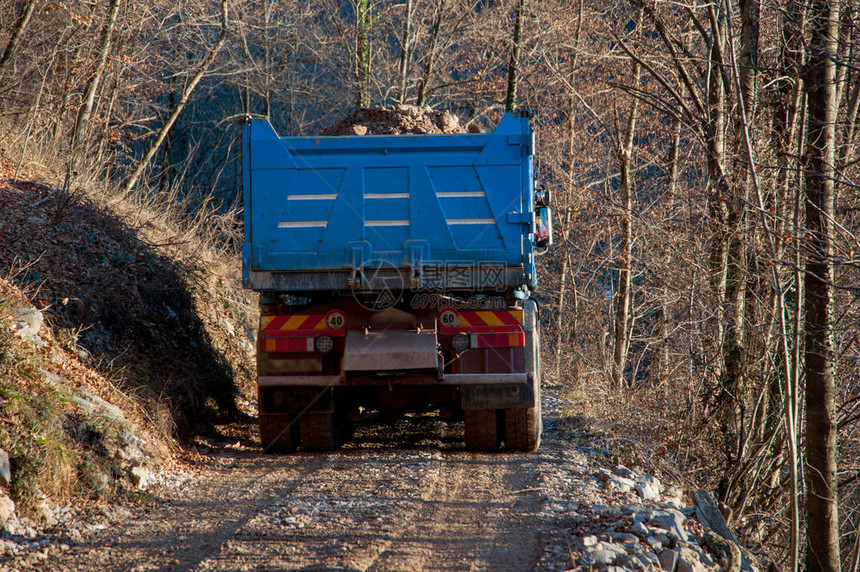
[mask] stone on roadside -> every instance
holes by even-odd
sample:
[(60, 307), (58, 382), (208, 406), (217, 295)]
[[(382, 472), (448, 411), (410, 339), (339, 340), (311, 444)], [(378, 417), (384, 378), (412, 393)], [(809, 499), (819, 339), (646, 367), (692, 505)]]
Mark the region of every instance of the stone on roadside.
[(630, 479), (623, 477), (614, 476), (609, 480), (607, 484), (607, 488), (617, 490), (623, 492), (628, 492), (632, 490), (636, 485), (636, 483)]
[(103, 416), (109, 420), (119, 423), (123, 423), (127, 422), (123, 412), (119, 407), (105, 400), (82, 387), (77, 390), (77, 394), (72, 396), (72, 401), (85, 412)]
[(578, 563), (582, 566), (603, 566), (612, 564), (619, 556), (619, 553), (614, 551), (600, 548), (596, 548), (584, 553), (580, 558)]
[(648, 523), (652, 526), (667, 531), (672, 535), (676, 536), (680, 540), (686, 542), (688, 538), (686, 532), (683, 527), (685, 516), (677, 510), (671, 510), (666, 513), (654, 516)]
[(639, 520), (635, 520), (633, 524), (630, 527), (630, 531), (635, 534), (643, 538), (647, 538), (651, 533), (648, 527)]
[(659, 566), (656, 555), (652, 553), (646, 553), (648, 554), (622, 556), (617, 559), (615, 564), (622, 567), (626, 570), (643, 571), (648, 571), (653, 570)]
[(700, 559), (700, 555), (692, 549), (685, 547), (681, 547), (674, 550), (678, 553), (677, 569), (676, 567), (677, 572), (707, 572), (707, 569)]
[(148, 487), (152, 478), (151, 472), (142, 466), (133, 466), (130, 471), (130, 478), (132, 485), (142, 490)]
[(640, 497), (645, 501), (659, 499), (662, 491), (662, 487), (658, 479), (650, 475), (646, 475), (645, 477), (638, 479), (638, 483), (635, 488)]
[(651, 546), (654, 551), (660, 551), (664, 549), (665, 543), (661, 539), (656, 536), (648, 536), (645, 540), (646, 543)]
[(663, 550), (658, 557), (659, 563), (662, 569), (667, 572), (675, 572), (679, 557), (679, 553), (672, 550)]
[(641, 484), (636, 486), (636, 490), (640, 497), (644, 500), (655, 500), (659, 498), (659, 494), (648, 484)]
[(11, 310), (15, 321), (14, 326), (16, 335), (25, 341), (39, 345), (44, 346), (44, 343), (38, 335), (44, 320), (42, 312), (31, 307), (22, 307)]
[(11, 483), (11, 467), (8, 453), (4, 450), (0, 448), (0, 485), (7, 487), (9, 487)]
[(0, 526), (5, 526), (15, 513), (15, 504), (13, 500), (4, 494), (0, 493)]
[(618, 465), (613, 469), (613, 473), (618, 476), (629, 479), (635, 479), (636, 475), (634, 471), (622, 465)]

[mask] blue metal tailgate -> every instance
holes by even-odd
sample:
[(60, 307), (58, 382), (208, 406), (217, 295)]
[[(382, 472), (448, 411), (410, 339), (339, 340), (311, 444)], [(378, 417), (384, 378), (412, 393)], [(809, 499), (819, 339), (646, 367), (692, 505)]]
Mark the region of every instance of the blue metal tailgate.
[(278, 137), (267, 120), (251, 119), (244, 129), (245, 272), (247, 283), (249, 273), (338, 272), (370, 265), (387, 265), (399, 268), (453, 265), (472, 266), (491, 264), (522, 268), (531, 265), (533, 253), (529, 234), (534, 231), (532, 164), (534, 136), (527, 119), (506, 114), (492, 134), (466, 134), (323, 137)]

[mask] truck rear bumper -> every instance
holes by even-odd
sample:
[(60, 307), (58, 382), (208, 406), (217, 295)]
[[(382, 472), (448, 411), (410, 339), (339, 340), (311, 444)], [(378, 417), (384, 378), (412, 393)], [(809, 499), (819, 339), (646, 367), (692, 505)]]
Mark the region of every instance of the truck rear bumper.
[(466, 385), (507, 384), (523, 384), (529, 382), (527, 373), (480, 373), (476, 374), (447, 374), (442, 377), (442, 383), (450, 385)]
[[(437, 382), (444, 385), (458, 385), (462, 386), (481, 385), (513, 385), (529, 383), (529, 376), (525, 373), (481, 373), (479, 374), (446, 374)], [(343, 375), (278, 375), (274, 376), (258, 376), (258, 386), (263, 387), (292, 386), (307, 386), (326, 387), (340, 385), (350, 385), (349, 380)], [(379, 384), (389, 384), (394, 380), (389, 377), (379, 377)], [(362, 384), (367, 384), (367, 377), (362, 377)]]
[(257, 382), (259, 387), (301, 386), (310, 386), (327, 387), (340, 384), (343, 380), (343, 375), (276, 375), (274, 376), (259, 376)]

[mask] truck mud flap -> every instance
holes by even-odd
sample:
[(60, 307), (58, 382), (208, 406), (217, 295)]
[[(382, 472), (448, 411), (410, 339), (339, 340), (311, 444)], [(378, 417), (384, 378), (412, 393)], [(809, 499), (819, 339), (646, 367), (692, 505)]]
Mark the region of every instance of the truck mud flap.
[(431, 330), (421, 332), (407, 331), (364, 332), (358, 331), (348, 331), (346, 335), (343, 367), (345, 371), (368, 371), (377, 372), (382, 371), (427, 369), (436, 370), (438, 366), (437, 341), (436, 331)]
[(464, 410), (487, 409), (499, 409), (517, 407), (535, 407), (535, 395), (532, 384), (505, 384), (503, 385), (469, 385), (461, 387), (461, 405)]

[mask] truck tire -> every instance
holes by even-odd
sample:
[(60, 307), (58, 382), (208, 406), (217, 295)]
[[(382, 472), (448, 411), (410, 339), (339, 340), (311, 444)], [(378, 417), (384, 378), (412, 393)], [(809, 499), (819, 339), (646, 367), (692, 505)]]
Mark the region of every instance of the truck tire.
[(337, 445), (335, 421), (333, 413), (327, 412), (305, 412), (299, 419), (299, 430), (301, 445), (303, 449), (310, 451), (331, 451), (335, 449)]
[[(526, 332), (526, 347), (528, 358), (525, 370), (531, 375), (535, 401), (535, 407), (506, 409), (504, 413), (505, 442), (507, 449), (512, 451), (533, 452), (539, 448), (542, 434), (541, 391), (541, 370), (540, 325), (535, 314), (535, 327), (531, 330)], [(533, 311), (537, 314), (536, 307)]]
[(542, 422), (539, 401), (538, 406), (530, 408), (510, 408), (505, 410), (505, 442), (508, 449), (512, 451), (532, 452), (538, 450), (541, 439), (541, 428)]
[(465, 440), (466, 448), (473, 450), (490, 451), (498, 449), (501, 441), (499, 431), (498, 415), (496, 409), (481, 409), (477, 410), (464, 410)]
[(296, 436), (297, 436), (295, 424), (291, 426), (292, 419), (289, 415), (281, 414), (261, 414), (259, 417), (259, 433), (264, 453), (287, 453), (295, 450), (297, 442)]

